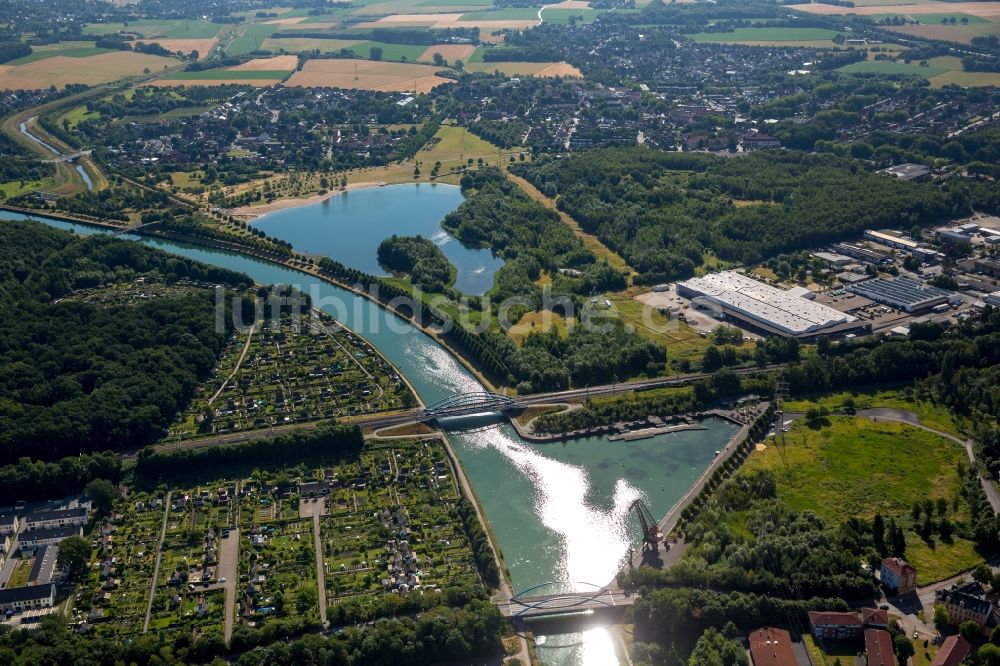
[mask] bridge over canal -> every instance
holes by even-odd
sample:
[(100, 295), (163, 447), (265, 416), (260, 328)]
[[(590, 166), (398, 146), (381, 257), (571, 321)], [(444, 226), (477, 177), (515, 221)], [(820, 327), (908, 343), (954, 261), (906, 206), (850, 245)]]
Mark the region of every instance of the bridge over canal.
[[(568, 616), (580, 614), (591, 614), (603, 611), (615, 611), (632, 606), (634, 602), (634, 595), (626, 595), (621, 589), (599, 586), (588, 583), (563, 581), (550, 581), (523, 591), (509, 598), (494, 599), (494, 603), (507, 619), (528, 621), (533, 618)], [(547, 593), (551, 588), (563, 588)]]

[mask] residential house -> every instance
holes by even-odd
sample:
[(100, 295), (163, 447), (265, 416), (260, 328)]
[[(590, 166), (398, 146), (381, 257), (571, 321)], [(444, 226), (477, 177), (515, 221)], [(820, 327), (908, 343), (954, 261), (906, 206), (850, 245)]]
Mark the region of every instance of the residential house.
[(797, 666), (797, 662), (791, 646), (791, 637), (787, 630), (771, 627), (761, 627), (748, 633), (749, 647), (753, 666)]
[(868, 666), (896, 666), (896, 661), (893, 649), (893, 641), (891, 635), (887, 630), (871, 628), (864, 631), (866, 661)]
[(79, 508), (42, 511), (30, 514), (24, 518), (26, 531), (77, 526), (85, 526), (88, 521), (88, 511), (83, 506)]
[(937, 591), (938, 600), (946, 608), (951, 623), (957, 625), (970, 620), (975, 622), (985, 629), (997, 625), (996, 607), (993, 601), (987, 598), (985, 591), (977, 582), (971, 582), (960, 586), (955, 584), (949, 588)]
[(809, 611), (808, 616), (812, 635), (818, 640), (847, 641), (860, 639), (867, 628), (886, 628), (888, 624), (888, 613), (882, 610), (870, 608), (865, 608), (860, 611)]
[(57, 544), (71, 536), (82, 536), (83, 528), (78, 526), (73, 527), (62, 527), (46, 529), (40, 529), (27, 532), (22, 532), (19, 539), (19, 545), (22, 552), (34, 551), (43, 546)]
[(55, 600), (55, 585), (51, 583), (44, 585), (11, 588), (0, 590), (0, 612), (8, 614), (53, 607)]
[(6, 515), (0, 516), (0, 535), (12, 535), (17, 533), (19, 526), (19, 518), (14, 514), (10, 514)]
[(905, 561), (899, 558), (883, 558), (881, 568), (881, 582), (884, 587), (898, 595), (908, 594), (916, 590), (916, 569)]
[(966, 639), (959, 635), (952, 635), (945, 639), (934, 659), (931, 666), (958, 666), (963, 663), (971, 651), (971, 645)]

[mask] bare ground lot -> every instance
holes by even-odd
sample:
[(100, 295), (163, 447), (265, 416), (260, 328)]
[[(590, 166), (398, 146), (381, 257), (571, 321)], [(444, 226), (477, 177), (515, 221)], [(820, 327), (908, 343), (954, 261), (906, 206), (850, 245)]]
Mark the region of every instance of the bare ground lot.
[(0, 89), (41, 89), (53, 86), (60, 88), (67, 84), (78, 83), (89, 85), (97, 85), (130, 76), (142, 75), (146, 68), (153, 72), (178, 64), (176, 60), (157, 56), (124, 51), (101, 54), (80, 58), (58, 56), (14, 66), (0, 66)]
[(433, 66), (405, 63), (395, 63), (349, 59), (324, 59), (322, 60), (309, 60), (300, 71), (295, 72), (285, 85), (293, 87), (333, 87), (349, 89), (362, 89), (389, 92), (404, 92), (415, 91), (419, 93), (427, 92), (439, 85), (454, 81), (435, 75), (439, 68)]

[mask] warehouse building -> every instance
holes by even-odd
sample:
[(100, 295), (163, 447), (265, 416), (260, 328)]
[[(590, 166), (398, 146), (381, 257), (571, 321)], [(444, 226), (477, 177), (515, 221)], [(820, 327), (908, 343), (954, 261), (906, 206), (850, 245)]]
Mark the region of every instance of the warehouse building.
[(750, 328), (773, 334), (792, 337), (809, 337), (843, 332), (863, 328), (865, 324), (846, 314), (804, 298), (800, 290), (782, 290), (763, 283), (734, 271), (727, 271), (690, 279), (677, 284), (677, 295), (691, 299), (695, 307), (702, 307), (726, 318), (736, 320)]
[(910, 252), (922, 245), (918, 242), (903, 236), (895, 232), (888, 230), (873, 230), (869, 229), (864, 231), (864, 238), (870, 241), (884, 246)]
[(931, 309), (936, 306), (949, 303), (950, 294), (948, 291), (926, 285), (918, 281), (907, 278), (873, 279), (860, 284), (849, 286), (847, 290), (872, 300), (908, 312), (917, 312)]

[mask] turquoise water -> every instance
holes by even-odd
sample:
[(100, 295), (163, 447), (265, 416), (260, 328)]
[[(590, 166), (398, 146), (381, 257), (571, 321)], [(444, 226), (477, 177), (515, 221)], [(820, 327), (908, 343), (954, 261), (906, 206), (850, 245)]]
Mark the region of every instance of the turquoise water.
[[(733, 433), (731, 425), (714, 419), (705, 422), (707, 429), (686, 431), (633, 442), (611, 442), (601, 436), (554, 444), (532, 444), (521, 440), (509, 425), (496, 425), (495, 420), (472, 419), (450, 424), (465, 428), (448, 434), (497, 537), (515, 592), (550, 581), (571, 581), (601, 585), (612, 582), (632, 543), (638, 544), (638, 530), (628, 521), (627, 508), (636, 497), (643, 498), (656, 516), (662, 516), (677, 501)], [(295, 284), (313, 296), (314, 303), (369, 340), (405, 375), (427, 405), (458, 392), (482, 391), (482, 385), (452, 356), (422, 332), (365, 299), (293, 270), (234, 253), (142, 237), (141, 242), (173, 253), (246, 273), (258, 282)], [(612, 665), (614, 641), (609, 629), (598, 626), (580, 632), (549, 634), (538, 651), (544, 663), (551, 666)], [(96, 228), (44, 219), (52, 226), (86, 234), (101, 233)], [(24, 219), (20, 215), (0, 212), (0, 217)]]
[(378, 264), (376, 253), (380, 242), (393, 235), (410, 236), (420, 235), (435, 242), (457, 270), (455, 289), (467, 295), (481, 295), (492, 287), (494, 275), (504, 262), (487, 249), (466, 246), (445, 232), (440, 225), (442, 219), (461, 204), (463, 196), (458, 186), (425, 183), (394, 185), (356, 190), (334, 196), (321, 202), (274, 212), (261, 217), (252, 224), (269, 235), (289, 242), (299, 251), (325, 255), (346, 265), (376, 275), (386, 275), (386, 271)]

